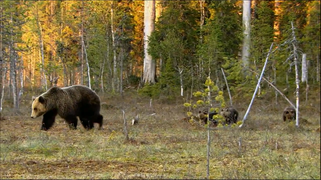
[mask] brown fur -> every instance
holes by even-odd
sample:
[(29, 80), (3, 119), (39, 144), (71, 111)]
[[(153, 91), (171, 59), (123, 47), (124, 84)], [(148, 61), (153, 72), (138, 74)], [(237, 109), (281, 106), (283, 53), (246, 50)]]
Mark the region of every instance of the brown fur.
[(226, 107), (228, 108), (222, 108), (220, 114), (224, 117), (227, 124), (237, 123), (238, 115), (238, 114), (237, 110), (231, 107)]
[(198, 115), (200, 120), (205, 124), (207, 124), (207, 123), (209, 119), (210, 123), (215, 123), (213, 124), (217, 125), (217, 121), (213, 119), (215, 118), (213, 118), (215, 114), (216, 116), (218, 113), (214, 111), (215, 112), (210, 112), (209, 115), (207, 110), (203, 110), (205, 111), (199, 111), (199, 115)]
[(289, 122), (296, 119), (296, 110), (292, 107), (286, 107), (283, 112), (283, 120), (284, 122), (288, 120)]
[(35, 98), (33, 98), (31, 118), (35, 118), (43, 115), (42, 130), (49, 130), (54, 123), (56, 114), (66, 120), (72, 130), (77, 128), (77, 116), (78, 116), (83, 126), (87, 129), (93, 129), (93, 123), (98, 123), (100, 129), (102, 126), (103, 117), (100, 113), (100, 100), (97, 94), (86, 86), (76, 85), (62, 88), (57, 87), (53, 87), (46, 92)]

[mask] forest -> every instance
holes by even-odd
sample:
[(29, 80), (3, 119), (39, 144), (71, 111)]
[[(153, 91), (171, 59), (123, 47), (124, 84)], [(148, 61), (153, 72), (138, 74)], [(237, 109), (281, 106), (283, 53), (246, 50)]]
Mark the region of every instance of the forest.
[[(248, 18), (242, 17), (244, 3), (240, 0), (216, 1), (90, 1), (65, 1), (61, 0), (39, 1), (6, 0), (1, 2), (1, 92), (5, 95), (4, 99), (10, 98), (15, 108), (19, 108), (19, 100), (24, 92), (36, 89), (46, 90), (53, 86), (67, 86), (75, 84), (82, 84), (90, 87), (98, 92), (106, 93), (121, 94), (128, 88), (138, 89), (141, 93), (157, 98), (161, 97), (174, 98), (190, 94), (191, 89), (200, 89), (209, 75), (221, 89), (227, 89), (220, 68), (224, 70), (232, 93), (236, 96), (243, 96), (256, 86), (257, 75), (251, 71), (258, 72), (262, 69), (266, 55), (272, 42), (274, 43), (274, 52), (270, 59), (265, 75), (268, 80), (281, 89), (289, 90), (295, 83), (295, 77), (291, 39), (291, 21), (294, 24), (298, 59), (300, 68), (302, 64), (302, 57), (306, 56), (306, 64), (308, 71), (305, 82), (312, 88), (320, 86), (320, 1), (301, 0), (291, 1), (267, 1), (257, 0), (249, 1)], [(262, 83), (261, 93), (267, 92), (268, 87)], [(249, 23), (246, 27), (244, 22)]]
[[(182, 0), (178, 1), (154, 0), (0, 0), (0, 143), (1, 151), (0, 178), (114, 178), (118, 179), (131, 178), (213, 178), (226, 179), (271, 178), (282, 179), (291, 178), (316, 179), (320, 177), (320, 0)], [(32, 98), (55, 86), (64, 87), (73, 85), (86, 85), (100, 96), (104, 127), (101, 131), (95, 130), (87, 132), (80, 128), (74, 132), (68, 129), (63, 121), (58, 116), (55, 126), (47, 132), (40, 131), (41, 120), (30, 120)], [(256, 97), (246, 127), (242, 128), (222, 126), (211, 132), (212, 141), (210, 145), (205, 126), (191, 120), (204, 107), (217, 111), (228, 105), (234, 106), (239, 112), (239, 122), (243, 118), (252, 97)], [(294, 104), (300, 109), (300, 128), (294, 128), (294, 123), (284, 123), (282, 119), (283, 109)], [(138, 126), (129, 126), (134, 117), (139, 118)], [(210, 159), (206, 147), (213, 149)], [(258, 84), (261, 72), (264, 79)], [(94, 167), (87, 172), (86, 166)]]

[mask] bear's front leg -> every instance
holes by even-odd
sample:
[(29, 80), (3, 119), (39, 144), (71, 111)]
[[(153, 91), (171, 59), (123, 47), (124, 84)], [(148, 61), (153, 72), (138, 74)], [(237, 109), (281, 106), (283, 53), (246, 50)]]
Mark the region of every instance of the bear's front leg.
[(55, 121), (55, 118), (57, 114), (57, 111), (56, 110), (52, 110), (50, 111), (49, 111), (43, 115), (43, 118), (42, 123), (41, 130), (45, 130), (46, 131), (50, 129), (53, 125)]

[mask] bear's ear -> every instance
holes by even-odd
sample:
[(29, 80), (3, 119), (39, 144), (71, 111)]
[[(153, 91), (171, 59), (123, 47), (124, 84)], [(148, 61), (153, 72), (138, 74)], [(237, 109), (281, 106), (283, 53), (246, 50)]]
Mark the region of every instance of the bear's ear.
[(45, 103), (45, 101), (44, 97), (40, 96), (39, 97), (39, 102), (43, 104)]
[(33, 102), (36, 98), (36, 96), (32, 96), (32, 100)]

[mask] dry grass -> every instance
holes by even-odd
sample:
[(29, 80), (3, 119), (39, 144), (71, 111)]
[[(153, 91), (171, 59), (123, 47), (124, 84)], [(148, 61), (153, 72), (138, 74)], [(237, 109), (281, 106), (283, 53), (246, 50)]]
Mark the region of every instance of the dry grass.
[[(22, 115), (14, 116), (10, 111), (4, 112), (6, 120), (0, 121), (0, 145), (1, 151), (0, 178), (38, 179), (42, 178), (95, 179), (101, 178), (122, 179), (167, 179), (172, 178), (187, 179), (202, 179), (206, 177), (206, 150), (207, 136), (206, 129), (198, 124), (192, 125), (184, 121), (183, 102), (178, 101), (165, 104), (158, 101), (153, 101), (153, 108), (149, 108), (149, 99), (140, 98), (133, 96), (135, 98), (103, 97), (101, 101), (106, 102), (103, 106), (102, 113), (104, 117), (104, 129), (100, 131), (96, 129), (87, 132), (81, 126), (76, 130), (69, 130), (63, 120), (58, 118), (53, 128), (46, 132), (40, 130), (41, 117), (35, 120), (30, 119), (30, 107), (28, 103), (21, 107)], [(283, 106), (268, 104), (259, 100), (255, 102), (246, 124), (242, 129), (229, 127), (216, 128), (211, 131), (210, 178), (217, 179), (320, 179), (320, 111), (307, 105), (301, 109), (302, 115), (308, 122), (296, 128), (293, 123), (283, 123), (282, 118)], [(124, 142), (122, 110), (124, 110), (127, 121), (130, 141)], [(140, 120), (138, 126), (131, 126), (130, 121), (136, 114), (140, 113)], [(236, 104), (241, 119), (247, 109), (241, 104)]]

